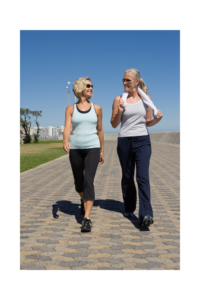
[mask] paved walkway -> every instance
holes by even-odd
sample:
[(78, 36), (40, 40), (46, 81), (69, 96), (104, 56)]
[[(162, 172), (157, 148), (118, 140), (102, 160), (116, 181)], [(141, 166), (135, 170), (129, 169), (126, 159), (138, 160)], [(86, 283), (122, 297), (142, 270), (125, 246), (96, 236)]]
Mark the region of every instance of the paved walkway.
[(86, 270), (90, 269), (107, 270), (163, 270), (167, 269), (180, 270), (180, 265), (179, 231), (180, 225), (179, 215), (180, 211), (179, 200), (179, 156), (180, 148), (177, 146), (152, 143), (152, 154), (150, 166), (151, 195), (155, 223), (148, 229), (142, 229), (138, 224), (138, 204), (134, 219), (122, 217), (124, 210), (120, 185), (121, 171), (116, 151), (116, 141), (105, 141), (105, 164), (99, 166), (95, 179), (96, 198), (91, 216), (93, 223), (92, 233), (80, 233), (82, 217), (79, 206), (80, 202), (78, 195), (75, 191), (68, 155), (21, 174), (21, 269), (32, 270)]

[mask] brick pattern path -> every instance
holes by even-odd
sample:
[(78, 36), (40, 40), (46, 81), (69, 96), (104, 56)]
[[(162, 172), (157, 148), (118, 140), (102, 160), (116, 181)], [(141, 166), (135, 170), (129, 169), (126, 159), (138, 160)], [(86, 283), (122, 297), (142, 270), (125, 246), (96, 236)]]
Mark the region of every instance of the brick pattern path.
[(180, 148), (176, 146), (157, 143), (152, 143), (152, 153), (150, 167), (151, 195), (155, 223), (148, 229), (141, 228), (138, 224), (138, 202), (134, 218), (127, 218), (123, 216), (124, 209), (121, 191), (121, 170), (116, 150), (116, 141), (105, 141), (105, 164), (99, 166), (95, 179), (95, 185), (96, 199), (90, 216), (94, 226), (91, 233), (81, 233), (80, 229), (82, 218), (80, 211), (80, 204), (79, 195), (75, 192), (72, 174), (68, 156), (65, 156), (21, 174), (21, 261), (20, 266), (21, 270), (86, 270), (90, 269), (107, 270), (180, 270), (180, 265), (180, 221), (179, 216), (180, 212), (179, 193), (179, 156)]

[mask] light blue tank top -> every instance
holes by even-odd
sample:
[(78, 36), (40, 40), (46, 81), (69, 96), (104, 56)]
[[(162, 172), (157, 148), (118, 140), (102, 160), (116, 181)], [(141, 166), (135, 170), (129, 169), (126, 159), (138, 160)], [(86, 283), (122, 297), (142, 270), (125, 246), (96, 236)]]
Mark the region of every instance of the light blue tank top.
[(97, 134), (97, 115), (92, 102), (91, 103), (91, 108), (88, 112), (84, 113), (79, 112), (75, 103), (72, 118), (72, 130), (70, 138), (70, 141), (71, 149), (83, 149), (96, 148), (100, 148), (100, 142), (99, 138)]

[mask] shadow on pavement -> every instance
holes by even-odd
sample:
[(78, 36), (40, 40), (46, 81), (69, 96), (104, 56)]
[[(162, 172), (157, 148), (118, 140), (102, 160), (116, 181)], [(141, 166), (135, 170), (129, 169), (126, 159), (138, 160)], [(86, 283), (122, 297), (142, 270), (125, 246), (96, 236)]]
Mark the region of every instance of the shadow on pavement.
[[(70, 215), (74, 215), (76, 219), (77, 223), (81, 224), (83, 217), (80, 210), (80, 204), (77, 204), (67, 200), (61, 200), (52, 205), (52, 213), (54, 218), (59, 218), (58, 212), (60, 211), (61, 212)], [(101, 209), (110, 210), (108, 211), (118, 212), (122, 214), (123, 216), (124, 210), (124, 205), (122, 202), (115, 200), (111, 199), (99, 200), (98, 199), (94, 201), (94, 203), (93, 207), (100, 207)], [(149, 231), (149, 227), (143, 227), (139, 225), (139, 220), (138, 218), (134, 213), (134, 217), (132, 217), (126, 218), (130, 220), (130, 221), (138, 230), (143, 231)]]
[[(95, 199), (93, 207), (98, 206), (103, 209), (107, 210), (121, 213), (123, 216), (124, 212), (124, 206), (123, 202), (111, 199), (106, 199), (104, 200), (96, 200)], [(134, 213), (133, 215), (135, 216), (131, 217), (128, 217), (129, 221), (138, 229), (141, 231), (149, 231), (149, 229), (148, 227), (144, 227), (139, 225), (139, 219)]]
[(54, 203), (52, 206), (52, 213), (54, 218), (57, 219), (59, 218), (58, 211), (59, 211), (66, 214), (70, 215), (74, 215), (76, 219), (77, 223), (81, 224), (81, 223), (83, 219), (83, 215), (81, 213), (80, 209), (80, 205), (75, 203), (73, 203), (70, 201), (64, 200), (60, 200), (62, 201), (57, 201), (55, 205)]

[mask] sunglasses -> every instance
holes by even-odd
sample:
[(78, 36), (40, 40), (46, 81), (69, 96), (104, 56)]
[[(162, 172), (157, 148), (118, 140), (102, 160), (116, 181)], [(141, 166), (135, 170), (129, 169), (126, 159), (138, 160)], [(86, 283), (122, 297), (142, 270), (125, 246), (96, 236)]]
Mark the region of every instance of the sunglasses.
[(123, 78), (122, 80), (123, 84), (125, 82), (130, 82), (134, 80), (132, 80)]
[(89, 87), (93, 88), (93, 85), (87, 84), (86, 83), (86, 88), (91, 88)]

